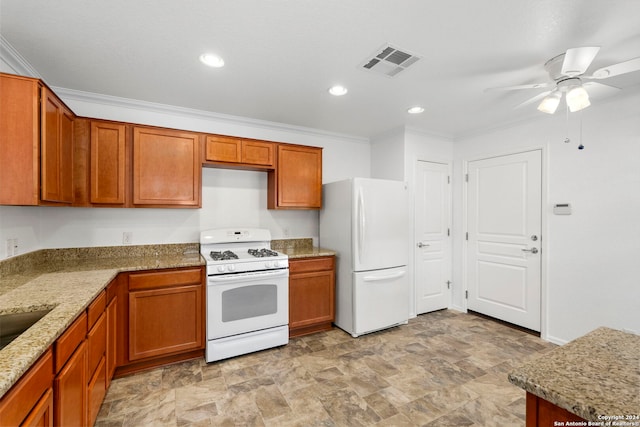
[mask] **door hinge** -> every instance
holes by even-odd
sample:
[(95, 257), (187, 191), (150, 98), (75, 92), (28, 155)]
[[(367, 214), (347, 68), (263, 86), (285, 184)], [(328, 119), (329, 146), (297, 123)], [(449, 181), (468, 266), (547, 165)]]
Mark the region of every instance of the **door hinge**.
[(450, 236), (450, 228), (448, 228), (447, 231), (447, 236)]
[(468, 299), (468, 290), (465, 290), (465, 299)]
[(469, 174), (467, 174), (469, 173), (465, 174), (465, 181), (468, 182), (469, 180)]
[(466, 231), (465, 236), (465, 237), (468, 242), (469, 238), (469, 233), (467, 232)]
[(447, 283), (447, 289), (451, 289), (451, 281), (447, 280), (446, 285)]
[(447, 176), (447, 182), (449, 185), (451, 181), (450, 180), (450, 176)]

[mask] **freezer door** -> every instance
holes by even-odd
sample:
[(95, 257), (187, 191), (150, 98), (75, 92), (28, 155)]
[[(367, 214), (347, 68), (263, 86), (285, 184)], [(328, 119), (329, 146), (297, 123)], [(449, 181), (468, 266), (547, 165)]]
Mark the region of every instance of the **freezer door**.
[(353, 273), (354, 295), (354, 324), (351, 333), (354, 337), (399, 324), (408, 322), (409, 312), (409, 285), (406, 266), (396, 268), (366, 272)]
[(354, 271), (363, 271), (408, 265), (409, 226), (408, 221), (407, 192), (403, 182), (387, 180), (355, 178), (353, 182), (353, 243), (353, 255)]

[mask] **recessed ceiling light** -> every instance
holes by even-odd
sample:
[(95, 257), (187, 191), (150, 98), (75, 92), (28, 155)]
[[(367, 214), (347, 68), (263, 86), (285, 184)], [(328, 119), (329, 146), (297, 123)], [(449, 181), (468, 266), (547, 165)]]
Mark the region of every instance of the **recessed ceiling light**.
[(206, 65), (211, 66), (209, 67), (219, 68), (224, 66), (224, 60), (220, 57), (214, 54), (210, 54), (209, 53), (205, 54), (200, 55), (200, 61), (204, 63)]
[(343, 86), (339, 85), (335, 85), (328, 89), (329, 93), (335, 96), (340, 96), (344, 95), (349, 91)]
[(415, 106), (410, 108), (406, 111), (410, 114), (419, 114), (423, 112), (424, 112), (424, 108), (420, 106)]

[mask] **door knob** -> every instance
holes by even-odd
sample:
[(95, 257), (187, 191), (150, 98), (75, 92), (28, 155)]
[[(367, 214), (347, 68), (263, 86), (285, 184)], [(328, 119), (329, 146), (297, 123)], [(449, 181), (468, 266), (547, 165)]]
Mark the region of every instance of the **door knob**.
[(430, 244), (421, 242), (420, 241), (417, 245), (418, 248), (421, 248), (430, 246)]
[(538, 249), (534, 247), (530, 249), (522, 249), (523, 252), (529, 252), (533, 254), (537, 254), (538, 253)]

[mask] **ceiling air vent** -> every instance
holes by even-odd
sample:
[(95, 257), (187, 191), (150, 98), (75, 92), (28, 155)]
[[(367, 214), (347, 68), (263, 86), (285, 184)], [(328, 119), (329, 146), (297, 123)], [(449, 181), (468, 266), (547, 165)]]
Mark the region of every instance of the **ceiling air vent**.
[(360, 66), (365, 69), (389, 77), (393, 77), (400, 73), (419, 60), (421, 58), (404, 50), (401, 50), (391, 45), (384, 45), (364, 61)]

